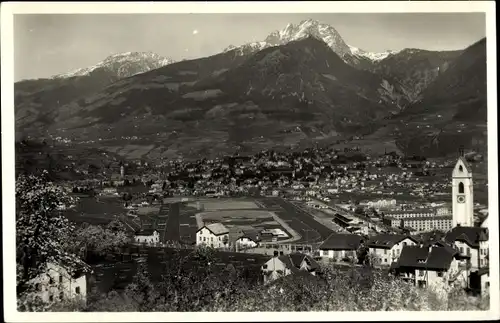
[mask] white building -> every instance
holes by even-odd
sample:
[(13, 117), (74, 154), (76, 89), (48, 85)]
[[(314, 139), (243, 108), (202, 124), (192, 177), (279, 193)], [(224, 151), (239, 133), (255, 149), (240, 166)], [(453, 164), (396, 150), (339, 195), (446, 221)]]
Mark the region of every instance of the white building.
[(368, 207), (372, 207), (377, 209), (388, 208), (392, 208), (396, 206), (396, 201), (395, 199), (391, 199), (387, 200), (381, 199), (382, 200), (374, 201), (370, 201), (366, 203)]
[(159, 243), (160, 241), (160, 236), (157, 230), (146, 229), (135, 233), (134, 240), (137, 243), (150, 245), (154, 245)]
[(333, 233), (319, 246), (320, 256), (326, 259), (330, 259), (334, 261), (342, 261), (346, 260), (357, 262), (357, 257), (356, 252), (360, 246), (363, 241), (363, 237), (355, 234)]
[(288, 234), (281, 229), (277, 228), (272, 228), (274, 229), (265, 229), (261, 231), (261, 235), (270, 235), (277, 238), (288, 238)]
[(69, 273), (63, 266), (52, 263), (48, 263), (46, 272), (33, 279), (29, 283), (34, 286), (41, 300), (46, 303), (50, 303), (63, 300), (78, 299), (84, 301), (86, 300), (87, 290), (87, 280), (86, 275), (83, 271), (79, 270), (72, 274)]
[(487, 268), (489, 265), (489, 236), (487, 228), (475, 227), (465, 227), (459, 226), (454, 228), (446, 234), (445, 239), (447, 241), (454, 244), (462, 257), (466, 259), (470, 264), (470, 271), (476, 271), (482, 268)]
[(263, 277), (264, 283), (268, 283), (282, 277), (298, 273), (302, 271), (308, 272), (314, 276), (319, 268), (319, 265), (313, 258), (308, 255), (297, 253), (279, 256), (276, 250), (274, 256), (261, 266), (261, 270)]
[(236, 240), (236, 244), (238, 247), (238, 249), (243, 249), (254, 248), (258, 246), (258, 243), (252, 239), (248, 237), (241, 237)]
[(484, 295), (489, 293), (490, 281), (489, 268), (487, 268), (479, 270), (478, 274), (480, 278), (481, 294)]
[(445, 292), (450, 284), (454, 282), (459, 282), (461, 286), (466, 286), (467, 274), (464, 268), (460, 266), (458, 253), (452, 248), (443, 246), (430, 245), (428, 246), (405, 246), (402, 250), (398, 261), (391, 266), (391, 267), (401, 278), (410, 282), (416, 286), (421, 287), (433, 286), (436, 291)]
[(403, 219), (396, 219), (391, 217), (387, 217), (384, 221), (390, 221), (390, 225), (393, 227), (401, 227), (401, 225), (407, 228), (413, 228), (416, 233), (432, 231), (433, 230), (437, 230), (445, 232), (452, 228), (452, 216), (433, 216), (431, 217), (414, 217)]
[(426, 217), (433, 217), (437, 215), (435, 210), (428, 209), (416, 209), (418, 210), (400, 211), (393, 211), (383, 212), (385, 216), (396, 219), (408, 219)]
[(473, 191), (472, 170), (463, 156), (460, 156), (452, 173), (452, 203), (453, 227), (460, 226), (472, 227), (474, 224), (473, 199)]
[(196, 245), (205, 245), (209, 246), (213, 248), (223, 248), (228, 246), (229, 240), (229, 231), (223, 224), (219, 223), (211, 223), (213, 224), (206, 225), (199, 229), (196, 233)]
[(101, 195), (112, 195), (117, 196), (118, 194), (116, 187), (105, 187), (107, 188), (103, 188), (101, 192)]
[(371, 239), (367, 242), (367, 246), (369, 249), (369, 254), (375, 259), (379, 261), (378, 265), (383, 266), (390, 266), (393, 262), (397, 262), (404, 246), (413, 246), (419, 243), (413, 238), (405, 235), (387, 234), (380, 234), (369, 238)]

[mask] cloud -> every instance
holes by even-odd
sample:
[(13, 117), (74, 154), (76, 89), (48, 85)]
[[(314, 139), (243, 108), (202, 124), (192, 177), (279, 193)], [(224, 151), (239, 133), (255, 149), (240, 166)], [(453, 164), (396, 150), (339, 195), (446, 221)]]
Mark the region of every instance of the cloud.
[(196, 30), (193, 30), (192, 34), (194, 35), (198, 34), (198, 30), (194, 29)]

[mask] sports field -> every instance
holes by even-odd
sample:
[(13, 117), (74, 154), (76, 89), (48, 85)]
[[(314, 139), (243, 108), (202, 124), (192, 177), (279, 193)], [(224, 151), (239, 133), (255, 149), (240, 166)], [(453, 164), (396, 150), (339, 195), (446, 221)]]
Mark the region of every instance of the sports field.
[(290, 202), (280, 198), (263, 198), (258, 200), (267, 208), (271, 208), (276, 209), (275, 213), (290, 227), (301, 236), (301, 239), (294, 242), (299, 243), (319, 243), (327, 239), (328, 236), (334, 231), (315, 220), (313, 216), (298, 208)]
[(200, 199), (195, 202), (191, 202), (186, 205), (190, 206), (195, 208), (202, 205), (204, 211), (234, 210), (242, 210), (255, 209), (259, 209), (259, 206), (254, 202), (249, 200), (241, 199)]

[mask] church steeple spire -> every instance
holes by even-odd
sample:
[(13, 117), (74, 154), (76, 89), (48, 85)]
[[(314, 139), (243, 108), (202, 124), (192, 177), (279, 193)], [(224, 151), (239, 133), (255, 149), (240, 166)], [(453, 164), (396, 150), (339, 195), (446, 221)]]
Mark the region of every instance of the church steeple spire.
[(465, 156), (465, 152), (464, 147), (465, 146), (461, 145), (458, 150), (458, 157), (463, 157)]
[(458, 226), (463, 226), (470, 227), (474, 225), (473, 200), (473, 191), (472, 170), (465, 159), (462, 145), (459, 150), (459, 157), (452, 173), (452, 191), (453, 223), (453, 227)]

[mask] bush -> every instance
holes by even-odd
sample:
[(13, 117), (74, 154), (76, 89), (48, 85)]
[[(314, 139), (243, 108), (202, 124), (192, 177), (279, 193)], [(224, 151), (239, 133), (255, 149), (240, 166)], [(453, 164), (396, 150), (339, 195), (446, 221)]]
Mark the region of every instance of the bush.
[(44, 310), (72, 310), (76, 309), (84, 311), (402, 311), (488, 310), (489, 306), (489, 297), (477, 298), (469, 297), (458, 287), (451, 287), (449, 291), (439, 293), (431, 288), (420, 289), (386, 272), (367, 267), (340, 269), (330, 265), (324, 265), (317, 276), (304, 273), (286, 276), (267, 285), (248, 283), (243, 274), (232, 266), (228, 266), (224, 269), (213, 270), (213, 250), (203, 248), (194, 250), (188, 257), (196, 260), (198, 265), (189, 270), (184, 267), (185, 259), (173, 259), (164, 270), (165, 274), (159, 283), (152, 283), (146, 266), (141, 266), (134, 280), (124, 291), (90, 295), (86, 305), (63, 303)]

